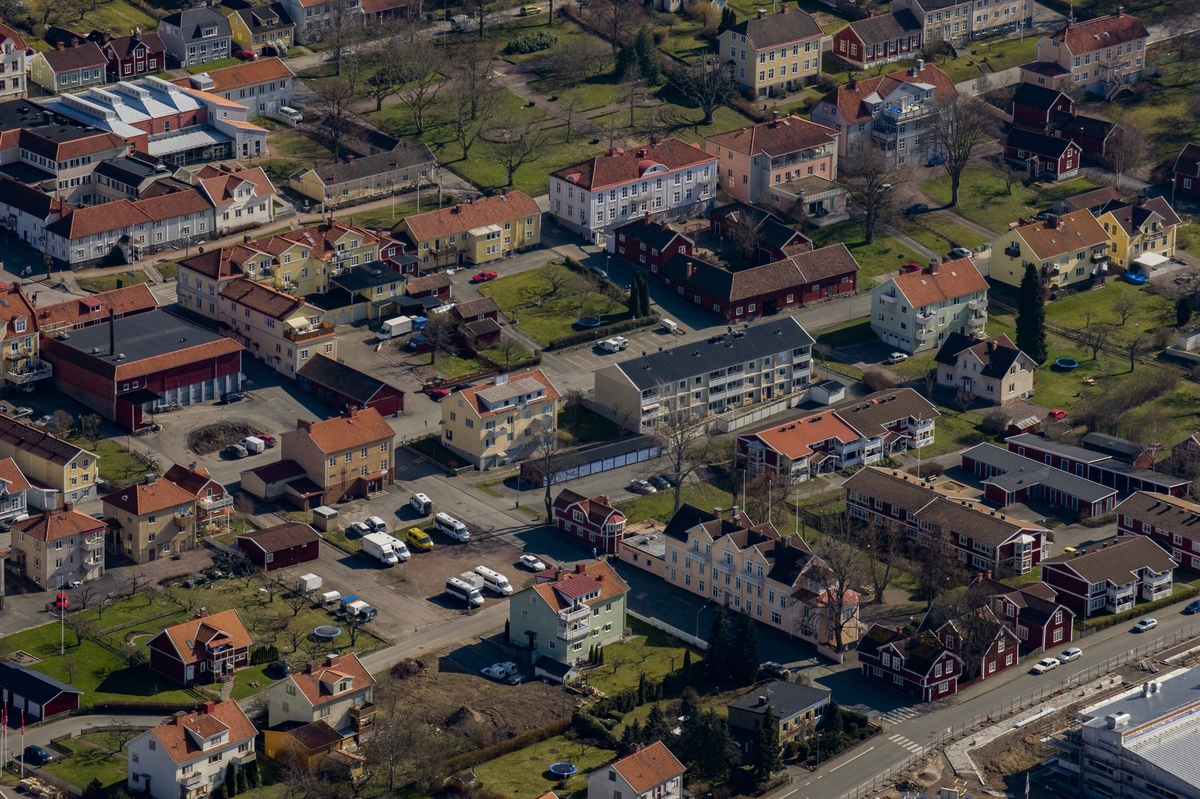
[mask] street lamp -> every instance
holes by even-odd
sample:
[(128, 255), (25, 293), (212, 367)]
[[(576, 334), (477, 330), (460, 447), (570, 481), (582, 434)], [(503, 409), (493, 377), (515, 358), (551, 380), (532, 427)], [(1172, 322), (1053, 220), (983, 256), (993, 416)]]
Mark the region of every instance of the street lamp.
[(1171, 203), (1173, 208), (1175, 202), (1175, 194), (1176, 182), (1177, 178), (1173, 176), (1171, 179), (1172, 192), (1171, 195)]
[(699, 639), (698, 629), (699, 617), (702, 611), (706, 608), (707, 604), (709, 604), (709, 600), (706, 599), (704, 603), (701, 607), (697, 612), (695, 622), (695, 637)]

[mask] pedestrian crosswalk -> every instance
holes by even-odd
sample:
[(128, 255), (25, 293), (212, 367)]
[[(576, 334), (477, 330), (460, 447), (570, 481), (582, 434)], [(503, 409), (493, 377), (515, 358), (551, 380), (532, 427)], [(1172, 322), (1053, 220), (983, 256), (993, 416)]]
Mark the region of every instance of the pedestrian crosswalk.
[(920, 752), (923, 747), (919, 744), (899, 734), (893, 734), (888, 740), (915, 754)]
[(912, 707), (902, 707), (881, 715), (880, 718), (889, 724), (897, 724), (904, 721), (921, 715), (920, 711)]

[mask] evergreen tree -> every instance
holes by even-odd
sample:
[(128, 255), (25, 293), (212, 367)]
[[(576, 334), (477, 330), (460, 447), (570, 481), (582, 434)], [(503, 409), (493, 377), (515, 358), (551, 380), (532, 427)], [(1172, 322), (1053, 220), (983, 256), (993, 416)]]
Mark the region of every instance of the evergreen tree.
[(658, 741), (668, 741), (672, 738), (671, 726), (668, 722), (660, 704), (655, 702), (648, 716), (643, 731), (643, 741), (648, 744)]
[(756, 624), (747, 611), (739, 614), (734, 629), (730, 667), (729, 669), (734, 685), (749, 685), (757, 679), (760, 663), (758, 652)]
[(629, 296), (627, 302), (627, 308), (630, 314), (635, 316), (639, 315), (640, 305), (639, 293), (641, 286), (636, 274), (630, 287)]
[(636, 280), (640, 283), (640, 288), (638, 296), (639, 302), (638, 317), (647, 317), (650, 313), (650, 292), (648, 282), (644, 275), (639, 272), (636, 276)]
[(634, 749), (636, 745), (642, 743), (643, 739), (643, 731), (639, 721), (634, 720), (632, 724), (626, 725), (621, 738), (621, 743), (623, 750), (626, 754), (631, 753)]
[(684, 654), (683, 663), (682, 667), (685, 672), (691, 669), (692, 663), (692, 657), (690, 649), (686, 649)]
[(230, 797), (234, 797), (237, 795), (236, 768), (231, 760), (227, 765), (224, 782), (227, 791)]
[(721, 19), (718, 30), (718, 35), (731, 28), (736, 27), (737, 23), (737, 18), (736, 13), (732, 8), (726, 7), (722, 12)]
[(1175, 307), (1177, 326), (1181, 328), (1189, 322), (1192, 315), (1192, 311), (1189, 300), (1186, 296), (1181, 296), (1177, 301)]
[(653, 86), (659, 82), (661, 73), (658, 60), (659, 52), (653, 36), (653, 28), (649, 25), (644, 25), (639, 31), (633, 42), (618, 53), (616, 61), (616, 73), (619, 80), (636, 66), (637, 73), (648, 85)]
[(598, 645), (597, 649), (598, 665), (604, 665), (605, 659), (604, 651), (603, 647)]
[(844, 725), (843, 717), (839, 705), (831, 698), (823, 713), (821, 724), (822, 731), (836, 737), (842, 733)]
[(84, 789), (80, 799), (102, 799), (104, 792), (103, 786), (98, 778), (93, 777)]
[(256, 759), (249, 768), (249, 782), (251, 787), (257, 787), (261, 785), (261, 774), (258, 761)]
[(713, 683), (723, 684), (729, 682), (730, 670), (730, 660), (733, 653), (724, 607), (719, 605), (708, 638), (708, 648), (706, 658), (708, 676)]
[(687, 686), (682, 693), (679, 714), (683, 718), (688, 719), (700, 712), (699, 699), (698, 693), (692, 686)]
[(678, 747), (680, 759), (697, 775), (707, 780), (720, 781), (726, 777), (731, 767), (740, 761), (741, 752), (729, 732), (726, 720), (713, 710), (698, 710), (683, 721), (680, 737), (671, 745)]
[(769, 780), (772, 774), (783, 768), (782, 753), (779, 738), (778, 721), (771, 706), (767, 705), (755, 737), (753, 768), (756, 779), (761, 783)]
[(1048, 356), (1045, 327), (1045, 294), (1036, 265), (1029, 264), (1021, 281), (1018, 302), (1017, 333), (1017, 346), (1039, 366), (1045, 362)]
[(639, 680), (637, 690), (637, 705), (640, 706), (645, 704), (647, 700), (647, 679), (646, 674), (644, 671), (639, 674)]
[(214, 799), (229, 799), (227, 789), (225, 783), (223, 782), (218, 785), (214, 792)]
[(249, 789), (247, 772), (243, 770), (238, 772), (237, 777), (237, 784), (239, 794), (243, 794)]

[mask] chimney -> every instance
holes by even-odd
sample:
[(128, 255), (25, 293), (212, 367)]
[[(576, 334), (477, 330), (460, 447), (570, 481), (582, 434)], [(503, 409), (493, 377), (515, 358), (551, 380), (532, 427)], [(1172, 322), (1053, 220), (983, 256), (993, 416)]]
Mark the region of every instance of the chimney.
[(857, 78), (852, 78), (847, 85), (848, 90), (853, 92), (857, 90)]
[(108, 320), (110, 344), (109, 355), (115, 355), (115, 311), (110, 307)]
[(339, 663), (340, 659), (340, 655), (337, 653), (330, 653), (327, 657), (325, 661), (325, 666), (329, 668), (336, 667)]
[(723, 517), (723, 512), (722, 508), (718, 507), (714, 507), (713, 512), (717, 520), (721, 520)]
[(780, 112), (777, 110), (772, 111), (773, 115), (772, 117), (774, 122), (778, 122), (780, 118)]
[(74, 48), (78, 48), (79, 44), (79, 42), (78, 38), (73, 37), (71, 40), (71, 46), (74, 50)]
[(204, 618), (208, 616), (207, 607), (202, 606), (199, 610), (195, 616), (195, 618)]
[(737, 520), (735, 519), (740, 519), (740, 511), (737, 505), (733, 505), (731, 511), (731, 518)]
[(311, 427), (312, 423), (309, 421), (301, 419), (297, 419), (297, 429), (306, 431), (311, 433)]
[(348, 414), (349, 418), (355, 419), (359, 413), (359, 408), (355, 406), (349, 407)]
[(766, 14), (766, 11), (760, 8), (757, 12), (757, 19), (761, 19), (765, 18)]
[(156, 484), (156, 475), (153, 473), (148, 473), (144, 478), (144, 485), (151, 486)]
[(687, 262), (686, 267), (686, 275), (688, 279), (692, 278), (694, 271), (694, 266), (693, 262)]
[(757, 705), (761, 707), (767, 705), (767, 698), (763, 695), (759, 695), (758, 698)]
[(937, 275), (939, 266), (938, 262), (935, 260), (930, 262), (929, 269), (929, 275)]
[(992, 579), (993, 574), (992, 570), (989, 569), (984, 572), (986, 578), (990, 580)]
[(63, 41), (61, 39), (56, 42), (56, 46), (57, 50), (61, 51), (65, 50), (65, 46)]
[(581, 562), (576, 564), (574, 571), (575, 574), (581, 575), (585, 574), (585, 569), (584, 564)]
[(461, 214), (463, 208), (462, 204), (456, 204), (452, 210), (452, 214)]
[(63, 512), (71, 512), (73, 509), (73, 502), (64, 502)]
[(781, 13), (786, 14), (788, 13), (789, 9), (788, 3), (786, 2), (785, 2), (781, 4)]
[(918, 57), (915, 61), (913, 69), (914, 71), (914, 75), (919, 75), (922, 71), (924, 66), (924, 62), (922, 58)]
[(213, 713), (215, 706), (215, 702), (211, 700), (208, 700), (203, 703), (201, 712), (206, 715), (210, 715)]
[(352, 155), (347, 155), (346, 157), (346, 161), (349, 165), (354, 163), (354, 156)]

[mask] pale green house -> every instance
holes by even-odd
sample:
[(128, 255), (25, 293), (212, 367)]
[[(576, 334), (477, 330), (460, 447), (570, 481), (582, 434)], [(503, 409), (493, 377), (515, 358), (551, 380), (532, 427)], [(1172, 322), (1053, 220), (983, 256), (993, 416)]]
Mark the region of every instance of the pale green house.
[(509, 642), (526, 648), (536, 675), (562, 682), (571, 678), (577, 666), (586, 660), (593, 646), (604, 645), (621, 640), (626, 629), (626, 599), (628, 587), (607, 562), (599, 561), (589, 565), (579, 564), (574, 571), (550, 570), (538, 574), (534, 585), (514, 595), (510, 601)]

